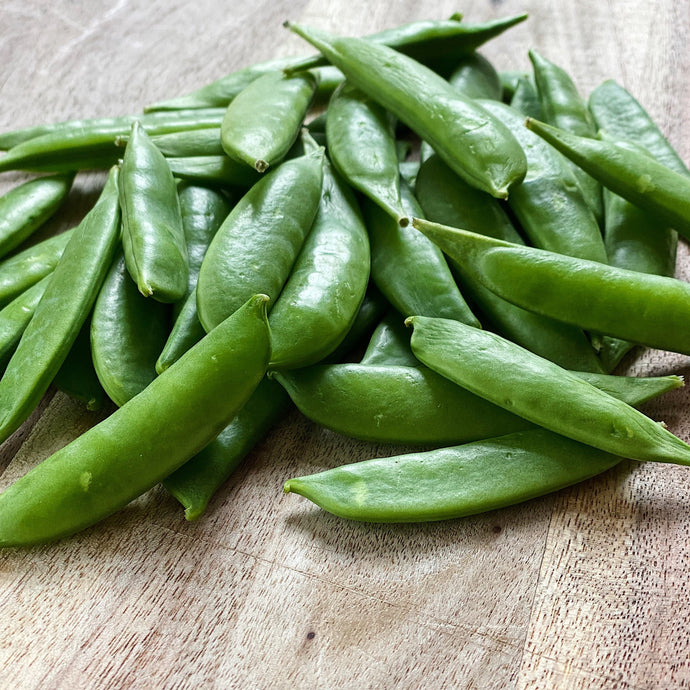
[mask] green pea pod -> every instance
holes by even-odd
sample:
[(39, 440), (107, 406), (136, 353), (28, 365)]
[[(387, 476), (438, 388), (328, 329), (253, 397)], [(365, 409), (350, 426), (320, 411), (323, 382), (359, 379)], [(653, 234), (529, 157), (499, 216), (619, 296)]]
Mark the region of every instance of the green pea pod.
[[(461, 263), (450, 258), (450, 264), (459, 281), (463, 293), (471, 299), (480, 311), (482, 320), (487, 322), (492, 329), (520, 345), (564, 367), (582, 371), (602, 372), (602, 366), (584, 332), (580, 329), (520, 308), (495, 294), (487, 288)], [(524, 244), (498, 202), (487, 194), (469, 186), (450, 170), (435, 154), (422, 164), (417, 180), (416, 192), (425, 215), (431, 221), (469, 230), (517, 244)]]
[(690, 446), (639, 411), (562, 368), (494, 334), (467, 326), (457, 321), (414, 316), (407, 321), (414, 329), (410, 343), (415, 356), (435, 371), (491, 402), (551, 431), (615, 455), (641, 461), (669, 462), (684, 465), (690, 464)]
[(198, 519), (206, 509), (209, 501), (266, 433), (289, 409), (290, 399), (280, 385), (268, 379), (264, 378), (241, 409), (227, 427), (201, 451), (163, 481), (163, 485), (173, 497), (181, 503), (185, 510), (185, 518), (190, 521)]
[[(596, 136), (597, 128), (584, 100), (580, 96), (572, 79), (565, 70), (546, 59), (534, 50), (530, 50), (529, 55), (532, 65), (542, 113), (546, 122), (580, 136), (591, 137)], [(586, 202), (592, 210), (598, 223), (603, 226), (604, 214), (601, 185), (577, 166), (570, 165), (579, 184)]]
[[(311, 420), (343, 435), (372, 442), (423, 445), (440, 445), (462, 443), (501, 435), (529, 428), (533, 425), (525, 419), (488, 401), (418, 363), (416, 366), (355, 364), (321, 365), (288, 372), (274, 372), (270, 374), (283, 385), (300, 411)], [(639, 403), (682, 385), (680, 377), (632, 378), (572, 372), (578, 377), (627, 402)], [(563, 387), (560, 396), (568, 395)], [(463, 347), (462, 340), (456, 346)]]
[(404, 327), (404, 319), (392, 309), (379, 324), (372, 335), (366, 350), (359, 364), (371, 366), (381, 365), (392, 366), (420, 366), (420, 362), (414, 357), (409, 344), (409, 330)]
[(108, 270), (119, 238), (120, 216), (118, 201), (117, 168), (112, 168), (99, 200), (74, 231), (66, 248), (52, 275), (44, 294), (0, 382), (0, 408), (2, 415), (0, 422), (0, 442), (4, 441), (18, 428), (34, 409), (62, 364), (90, 311), (104, 277)]
[(0, 263), (0, 307), (5, 305), (36, 283), (51, 273), (55, 268), (74, 231), (69, 230), (58, 235), (51, 237), (16, 254)]
[(525, 116), (543, 119), (540, 101), (536, 88), (531, 79), (527, 76), (522, 76), (518, 79), (514, 92), (510, 101), (510, 107), (519, 112)]
[(0, 310), (0, 367), (4, 368), (10, 359), (19, 342), (24, 331), (29, 323), (50, 279), (50, 274), (20, 294)]
[(165, 343), (169, 332), (170, 312), (168, 305), (146, 298), (140, 294), (127, 272), (124, 256), (120, 254), (113, 263), (104, 281), (94, 306), (91, 327), (91, 343), (93, 362), (99, 380), (108, 396), (116, 405), (121, 406), (143, 390), (156, 376), (155, 363)]
[[(425, 314), (459, 319), (479, 328), (479, 322), (470, 310), (457, 287), (442, 252), (432, 243), (427, 241), (410, 227), (403, 227), (377, 206), (370, 202), (362, 205), (371, 245), (371, 272), (373, 280), (392, 305), (403, 315)], [(410, 190), (405, 185), (401, 185), (403, 208), (411, 216), (421, 216), (421, 210)]]
[(122, 163), (120, 193), (123, 226), (122, 239), (127, 269), (143, 295), (164, 302), (174, 302), (182, 298), (186, 291), (189, 273), (187, 252), (176, 185), (167, 162), (138, 123), (134, 123)]
[(255, 168), (260, 174), (284, 158), (297, 138), (305, 116), (315, 92), (317, 79), (312, 72), (301, 72), (287, 77), (280, 70), (261, 76), (246, 87), (228, 106), (221, 128), (221, 138), (223, 149), (231, 158)]
[[(70, 172), (75, 170), (96, 169), (105, 169), (116, 163), (121, 155), (121, 148), (115, 144), (117, 137), (127, 132), (118, 124), (100, 129), (84, 128), (74, 128), (60, 129), (32, 138), (11, 148), (0, 160), (0, 171), (15, 170), (29, 170), (41, 172)], [(196, 115), (186, 120), (180, 119), (170, 123), (161, 123), (146, 128), (153, 134), (207, 127), (218, 127), (222, 120), (223, 110), (206, 111), (203, 117)]]
[(555, 252), (606, 263), (607, 259), (605, 247), (597, 221), (592, 211), (586, 204), (580, 188), (563, 157), (524, 127), (524, 117), (504, 104), (493, 101), (482, 101), (483, 105), (507, 126), (523, 147), (528, 163), (527, 175), (521, 184), (514, 187), (509, 200), (510, 208), (514, 212), (526, 234), (535, 246)]
[(72, 185), (73, 175), (61, 175), (35, 179), (18, 186), (0, 198), (0, 257), (5, 255), (20, 244), (53, 215), (67, 195)]
[(500, 241), (470, 232), (414, 219), (413, 224), (493, 292), (525, 309), (580, 327), (587, 331), (608, 335), (651, 347), (690, 354), (690, 284), (675, 279), (645, 274)]
[(134, 122), (138, 120), (151, 135), (207, 127), (220, 126), (224, 112), (223, 108), (209, 108), (207, 109), (181, 110), (115, 117), (83, 119), (49, 123), (20, 129), (0, 134), (0, 150), (8, 150), (29, 140), (53, 134), (54, 139), (46, 140), (54, 143), (60, 141), (60, 137), (70, 134), (77, 136), (75, 141), (79, 141), (81, 136), (97, 138), (105, 134), (111, 143), (116, 137), (128, 135)]
[[(165, 156), (169, 158), (178, 158), (208, 156), (223, 156), (224, 152), (221, 141), (219, 126), (199, 129), (178, 131), (150, 136), (151, 140), (161, 152)], [(126, 145), (129, 135), (116, 138), (116, 145)]]
[(299, 158), (286, 161), (264, 177), (238, 202), (212, 240), (201, 267), (197, 285), (197, 307), (200, 321), (208, 332), (235, 310), (252, 294), (261, 291), (275, 301), (288, 277), (317, 211), (321, 189), (323, 150), (319, 149)]
[(502, 70), (498, 72), (502, 91), (502, 96), (501, 100), (505, 103), (509, 104), (514, 96), (515, 92), (517, 89), (519, 80), (525, 77), (529, 77), (528, 73), (518, 70)]
[(256, 182), (259, 176), (255, 171), (225, 155), (217, 156), (193, 156), (177, 158), (168, 158), (167, 162), (173, 175), (177, 178), (195, 184), (213, 186), (224, 188), (241, 188), (248, 189)]
[(678, 173), (623, 142), (579, 137), (528, 117), (526, 126), (544, 139), (609, 189), (644, 210), (657, 215), (664, 225), (673, 227), (686, 238), (690, 238), (690, 177)]
[(416, 183), (416, 179), (420, 168), (420, 160), (412, 160), (408, 161), (406, 160), (399, 163), (400, 176), (407, 186), (413, 189)]
[(328, 33), (289, 23), (290, 28), (314, 45), (337, 67), (341, 70), (352, 84), (378, 102), (430, 144), (464, 180), (500, 198), (507, 198), (509, 187), (525, 177), (526, 161), (521, 148), (509, 131), (489, 113), (470, 99), (466, 98), (444, 79), (424, 66), (386, 46), (361, 39), (332, 37)]
[(393, 124), (387, 112), (377, 103), (346, 81), (334, 93), (329, 103), (327, 114), (326, 132), (329, 155), (336, 169), (351, 186), (361, 192), (399, 222), (402, 218), (407, 223), (400, 196), (400, 178)]
[(88, 411), (101, 411), (106, 399), (106, 393), (101, 385), (95, 370), (92, 359), (90, 334), (91, 330), (91, 322), (89, 318), (83, 325), (75, 341), (55, 377), (53, 382), (57, 388), (71, 397), (85, 404)]
[(270, 338), (266, 317), (266, 296), (257, 295), (128, 403), (23, 476), (0, 495), (0, 546), (16, 546), (48, 541), (72, 534), (113, 513), (164, 479), (215, 438), (239, 411), (263, 377), (270, 353)]
[(197, 342), (202, 339), (206, 332), (199, 320), (196, 304), (196, 290), (193, 290), (184, 300), (165, 343), (161, 349), (155, 364), (156, 373), (160, 374), (178, 359)]
[(317, 214), (288, 279), (270, 314), (269, 323), (271, 327), (273, 352), (270, 367), (275, 368), (291, 368), (307, 366), (315, 363), (331, 353), (348, 333), (355, 319), (365, 294), (369, 278), (370, 256), (367, 232), (354, 196), (325, 161), (323, 168), (323, 182)]
[(387, 523), (432, 521), (463, 517), (516, 504), (558, 490), (602, 473), (619, 463), (621, 458), (543, 430), (531, 430), (454, 447), (369, 460), (339, 467), (316, 474), (288, 480), (284, 486), (284, 492), (302, 495), (326, 511), (343, 518), (361, 521)]
[(497, 72), (491, 62), (479, 53), (472, 53), (463, 57), (450, 76), (448, 81), (465, 95), (470, 98), (478, 98), (500, 100), (502, 93), (500, 79)]

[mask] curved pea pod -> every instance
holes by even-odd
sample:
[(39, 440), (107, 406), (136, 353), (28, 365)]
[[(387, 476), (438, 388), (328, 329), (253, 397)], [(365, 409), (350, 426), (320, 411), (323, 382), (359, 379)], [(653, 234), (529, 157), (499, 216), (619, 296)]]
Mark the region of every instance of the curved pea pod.
[(165, 343), (169, 331), (170, 313), (169, 306), (156, 301), (147, 299), (140, 293), (128, 274), (123, 255), (119, 255), (113, 263), (104, 281), (95, 303), (91, 323), (91, 344), (93, 363), (100, 382), (108, 396), (116, 405), (121, 406), (143, 390), (156, 376), (155, 363)]
[(615, 466), (621, 458), (544, 430), (531, 430), (458, 446), (365, 461), (334, 468), (320, 473), (288, 480), (284, 485), (284, 493), (297, 493), (334, 515), (353, 520), (385, 523), (434, 521), (468, 516), (516, 504), (561, 489), (599, 474)]
[(258, 180), (259, 174), (247, 166), (232, 159), (225, 155), (216, 156), (192, 156), (166, 159), (172, 173), (177, 178), (195, 184), (214, 186), (225, 188), (233, 188), (248, 189)]
[(123, 224), (122, 239), (127, 269), (143, 295), (164, 302), (175, 302), (185, 295), (188, 279), (188, 259), (176, 186), (167, 162), (138, 123), (134, 123), (121, 166), (120, 197)]
[(430, 238), (493, 292), (525, 309), (577, 326), (585, 330), (624, 339), (641, 345), (690, 354), (690, 284), (671, 278), (650, 275), (565, 256), (529, 247), (523, 247), (462, 230), (414, 219), (414, 225)]
[(262, 75), (246, 87), (228, 106), (221, 128), (221, 139), (223, 148), (229, 157), (255, 168), (260, 174), (283, 159), (297, 138), (309, 106), (314, 96), (317, 83), (317, 77), (312, 72), (302, 72), (287, 76), (279, 71)]
[(106, 399), (106, 394), (100, 383), (93, 364), (90, 339), (91, 321), (87, 320), (82, 327), (75, 341), (55, 377), (53, 382), (57, 388), (71, 397), (83, 403), (89, 411), (97, 411), (102, 409)]
[(12, 357), (0, 382), (0, 408), (2, 415), (0, 422), (0, 442), (4, 441), (21, 425), (38, 403), (63, 362), (88, 315), (110, 264), (119, 238), (120, 216), (118, 201), (117, 168), (113, 168), (98, 201), (74, 231), (66, 248), (51, 277), (44, 294)]
[[(534, 71), (534, 76), (543, 117), (548, 123), (580, 136), (591, 137), (596, 136), (597, 128), (585, 102), (580, 95), (571, 77), (560, 67), (542, 56), (536, 50), (530, 50), (529, 55)], [(593, 212), (599, 224), (603, 226), (604, 214), (601, 185), (577, 166), (570, 165), (579, 184), (586, 202)]]
[(586, 138), (577, 136), (528, 117), (525, 125), (540, 136), (609, 189), (644, 210), (657, 215), (664, 225), (672, 227), (685, 237), (690, 239), (690, 176), (680, 174), (651, 158), (633, 147), (626, 146), (625, 142)]
[(261, 291), (275, 302), (287, 279), (317, 212), (321, 190), (323, 150), (318, 149), (299, 158), (286, 161), (264, 177), (237, 203), (216, 234), (208, 249), (200, 270), (197, 286), (197, 306), (200, 322), (208, 332), (235, 310), (252, 294)]
[[(424, 314), (457, 319), (478, 327), (479, 322), (471, 311), (457, 287), (443, 254), (433, 243), (429, 242), (409, 226), (404, 227), (377, 206), (370, 202), (364, 204), (363, 209), (371, 245), (371, 271), (372, 279), (391, 304), (403, 315)], [(412, 216), (421, 216), (421, 209), (408, 187), (401, 185), (401, 192), (405, 211)]]
[(514, 92), (510, 101), (510, 107), (526, 116), (539, 119), (543, 119), (540, 101), (536, 88), (529, 76), (523, 75), (518, 78)]
[(205, 335), (205, 331), (199, 320), (196, 304), (196, 289), (185, 298), (174, 322), (171, 330), (162, 348), (159, 352), (155, 365), (156, 372), (160, 374), (172, 364)]
[(501, 100), (502, 90), (499, 75), (490, 61), (480, 54), (475, 52), (463, 57), (450, 75), (448, 81), (465, 95), (470, 98), (479, 98)]
[[(225, 153), (222, 146), (219, 126), (198, 129), (178, 131), (150, 136), (151, 140), (166, 158), (178, 158), (208, 156), (221, 156)], [(124, 135), (116, 140), (117, 145), (125, 145), (130, 137)]]
[(190, 521), (198, 519), (204, 512), (213, 496), (229, 478), (243, 460), (266, 434), (289, 410), (290, 399), (280, 385), (264, 377), (240, 411), (225, 429), (201, 451), (163, 481), (163, 485), (171, 495), (181, 503), (185, 510), (185, 518)]
[(33, 285), (51, 273), (55, 268), (74, 231), (73, 229), (49, 238), (18, 253), (0, 263), (0, 307), (5, 305)]
[(510, 207), (515, 214), (528, 237), (535, 246), (555, 252), (606, 263), (607, 259), (605, 247), (597, 221), (592, 211), (586, 203), (579, 186), (565, 159), (524, 127), (524, 117), (504, 104), (493, 101), (482, 101), (483, 105), (506, 125), (515, 136), (524, 149), (528, 165), (526, 178), (513, 188), (509, 201)]
[(288, 279), (270, 314), (273, 349), (270, 367), (275, 368), (291, 368), (307, 366), (315, 363), (331, 353), (345, 337), (354, 322), (365, 294), (369, 278), (370, 257), (368, 236), (354, 195), (324, 161), (322, 192), (318, 210), (311, 229), (296, 260)]
[[(584, 332), (580, 329), (520, 308), (489, 290), (460, 262), (450, 259), (450, 264), (464, 292), (480, 310), (482, 320), (487, 321), (494, 330), (520, 345), (564, 367), (582, 371), (602, 372), (602, 366)], [(425, 215), (431, 221), (469, 230), (518, 244), (523, 242), (499, 203), (487, 194), (468, 186), (435, 155), (424, 162), (417, 177), (416, 192)]]
[(690, 464), (690, 446), (644, 414), (564, 369), (494, 334), (467, 326), (456, 321), (423, 317), (410, 317), (407, 322), (414, 328), (410, 344), (416, 357), (438, 373), (499, 406), (551, 431), (615, 455), (641, 461), (669, 462), (684, 465)]
[(365, 195), (395, 219), (407, 221), (402, 205), (400, 193), (400, 178), (393, 124), (388, 113), (377, 103), (346, 81), (333, 94), (327, 110), (326, 133), (329, 155), (336, 169), (350, 185)]
[(314, 45), (337, 67), (342, 71), (350, 82), (379, 103), (431, 145), (461, 177), (473, 185), (501, 198), (507, 198), (510, 186), (520, 181), (526, 173), (526, 161), (521, 148), (507, 128), (483, 108), (464, 96), (440, 76), (408, 57), (386, 46), (362, 39), (332, 37), (328, 33), (289, 23), (290, 28)]
[(397, 365), (404, 366), (420, 366), (420, 362), (414, 357), (409, 344), (409, 330), (405, 328), (403, 319), (396, 311), (392, 310), (386, 314), (373, 333), (362, 358), (359, 364), (371, 366), (382, 365), (393, 366)]
[(28, 237), (54, 214), (69, 192), (73, 179), (73, 175), (60, 175), (38, 178), (25, 183), (11, 190), (0, 198), (0, 256), (3, 256), (16, 247)]
[[(318, 365), (288, 372), (271, 372), (271, 376), (282, 384), (299, 410), (311, 420), (343, 435), (372, 442), (423, 445), (439, 445), (461, 443), (502, 435), (531, 427), (530, 422), (492, 403), (456, 384), (418, 362), (415, 366), (387, 364), (350, 364)], [(576, 376), (627, 402), (637, 404), (682, 385), (680, 377), (632, 378), (572, 372)]]
[(140, 393), (106, 419), (48, 458), (0, 494), (0, 546), (25, 545), (52, 540), (72, 534), (115, 512), (168, 476), (215, 438), (239, 411), (263, 377), (270, 353), (270, 338), (266, 317), (266, 297), (258, 294)]
[(32, 317), (37, 306), (44, 293), (51, 276), (47, 276), (20, 294), (0, 310), (0, 367), (4, 368), (12, 355)]

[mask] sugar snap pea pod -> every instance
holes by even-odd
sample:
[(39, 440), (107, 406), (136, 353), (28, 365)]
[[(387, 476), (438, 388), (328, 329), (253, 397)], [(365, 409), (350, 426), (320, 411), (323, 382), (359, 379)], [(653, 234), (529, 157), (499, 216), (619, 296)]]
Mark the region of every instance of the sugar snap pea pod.
[(608, 335), (655, 348), (690, 354), (690, 285), (679, 280), (631, 271), (528, 247), (523, 247), (462, 230), (415, 219), (413, 224), (486, 286), (504, 298), (524, 308), (579, 327), (587, 331)]
[[(529, 55), (534, 71), (534, 76), (542, 112), (546, 122), (580, 136), (592, 137), (596, 135), (597, 128), (585, 102), (580, 95), (571, 77), (562, 68), (543, 57), (536, 50), (530, 50)], [(584, 198), (592, 210), (598, 222), (603, 225), (604, 212), (600, 184), (578, 167), (571, 164), (571, 168), (582, 190)]]
[(490, 332), (472, 328), (456, 321), (411, 316), (407, 321), (413, 328), (411, 347), (418, 359), (437, 372), (491, 402), (553, 432), (613, 454), (641, 461), (669, 462), (684, 465), (690, 464), (690, 446), (644, 414), (564, 369)]
[(113, 263), (104, 281), (94, 306), (91, 325), (91, 344), (93, 363), (100, 382), (108, 396), (116, 405), (121, 406), (144, 389), (156, 376), (155, 364), (168, 336), (170, 324), (170, 306), (142, 296), (128, 274), (124, 257), (121, 253)]
[(420, 168), (420, 160), (412, 160), (408, 161), (406, 160), (399, 163), (399, 169), (401, 178), (407, 186), (413, 189), (416, 183), (416, 179)]
[(620, 462), (619, 457), (579, 443), (544, 430), (531, 430), (458, 446), (365, 461), (334, 468), (320, 473), (288, 480), (284, 486), (285, 493), (298, 493), (333, 515), (353, 520), (384, 523), (434, 521), (468, 516), (516, 504), (566, 487), (604, 472)]
[(4, 368), (9, 360), (30, 321), (37, 306), (44, 293), (51, 276), (48, 275), (21, 293), (0, 310), (0, 367)]
[(72, 534), (113, 513), (164, 479), (215, 438), (243, 406), (264, 375), (270, 352), (270, 338), (266, 317), (266, 297), (258, 294), (140, 393), (106, 419), (48, 458), (0, 494), (0, 546), (16, 546), (48, 541)]
[(540, 136), (612, 191), (645, 210), (658, 216), (663, 223), (674, 228), (686, 238), (690, 238), (690, 177), (680, 174), (633, 148), (626, 146), (625, 142), (580, 137), (528, 117), (526, 126)]
[[(500, 297), (487, 288), (461, 263), (450, 259), (450, 264), (459, 281), (462, 292), (472, 299), (481, 313), (481, 317), (497, 332), (524, 347), (564, 367), (582, 371), (602, 372), (602, 366), (584, 332), (580, 329), (520, 308)], [(518, 244), (524, 243), (498, 202), (487, 194), (469, 186), (449, 169), (435, 154), (423, 163), (417, 178), (416, 193), (425, 214), (430, 221), (469, 230)]]
[[(372, 279), (394, 308), (406, 316), (420, 313), (458, 319), (475, 326), (480, 326), (457, 287), (444, 256), (434, 244), (423, 239), (410, 227), (404, 227), (371, 202), (364, 202), (363, 207), (365, 221), (369, 234), (371, 249), (371, 271)], [(411, 216), (421, 215), (421, 210), (411, 191), (403, 183), (401, 191), (404, 210)]]
[(72, 185), (73, 175), (59, 175), (39, 178), (27, 182), (11, 190), (0, 198), (0, 256), (3, 256), (20, 244), (54, 214), (67, 195)]
[(449, 77), (448, 81), (466, 96), (472, 98), (480, 98), (500, 100), (502, 93), (500, 79), (496, 70), (489, 60), (480, 54), (475, 52), (462, 58)]
[(520, 70), (502, 70), (498, 72), (502, 91), (502, 102), (509, 104), (513, 97), (518, 85), (519, 80), (524, 77), (529, 77), (528, 73)]
[(74, 231), (69, 230), (58, 235), (51, 237), (16, 254), (0, 263), (0, 307), (6, 304), (53, 271)]
[(55, 377), (53, 382), (57, 388), (71, 397), (83, 403), (89, 411), (97, 411), (103, 408), (106, 398), (106, 393), (101, 385), (95, 370), (92, 359), (90, 334), (91, 328), (91, 323), (90, 319), (85, 322), (76, 339)]
[(221, 143), (227, 155), (254, 168), (261, 174), (283, 159), (297, 138), (305, 116), (315, 92), (317, 79), (313, 72), (301, 72), (288, 76), (279, 71), (265, 74), (248, 85), (228, 106), (221, 128)]
[(472, 100), (465, 97), (440, 76), (408, 57), (386, 46), (362, 39), (332, 37), (328, 33), (289, 23), (290, 28), (321, 50), (331, 63), (340, 68), (350, 82), (379, 103), (431, 145), (453, 169), (471, 184), (501, 198), (507, 198), (510, 186), (522, 179), (526, 171), (526, 162), (521, 147), (505, 126)]
[(205, 331), (199, 320), (196, 304), (196, 290), (193, 290), (183, 301), (168, 337), (158, 355), (155, 365), (156, 372), (160, 374), (179, 358), (205, 335)]
[(167, 162), (138, 123), (134, 123), (121, 167), (120, 198), (123, 225), (122, 240), (127, 269), (143, 295), (164, 302), (174, 302), (185, 296), (189, 273), (187, 252), (176, 185)]
[(543, 120), (543, 116), (538, 94), (532, 81), (526, 74), (518, 78), (514, 92), (510, 101), (510, 107), (526, 116)]
[(346, 80), (334, 93), (328, 105), (326, 128), (327, 144), (330, 158), (338, 171), (351, 186), (364, 194), (393, 217), (407, 222), (400, 197), (400, 178), (393, 124), (386, 110)]
[(138, 120), (151, 135), (190, 129), (219, 126), (224, 113), (224, 108), (209, 108), (207, 109), (179, 110), (126, 116), (84, 119), (55, 122), (0, 133), (0, 150), (10, 149), (29, 140), (51, 134), (57, 138), (48, 141), (57, 141), (61, 135), (78, 132), (85, 136), (107, 135), (110, 141), (119, 136), (128, 135), (134, 122)]
[(208, 332), (235, 310), (252, 294), (261, 291), (275, 301), (287, 279), (316, 214), (321, 191), (323, 150), (318, 149), (298, 158), (286, 161), (267, 174), (244, 195), (230, 213), (212, 240), (201, 266), (197, 286), (197, 308), (200, 321)]
[(290, 406), (290, 399), (280, 385), (268, 378), (264, 378), (241, 409), (227, 427), (201, 451), (163, 481), (163, 485), (185, 508), (185, 518), (190, 521), (198, 519), (206, 509), (209, 501), (261, 439), (277, 421), (286, 414)]
[[(221, 156), (225, 154), (221, 143), (219, 126), (199, 129), (178, 131), (169, 133), (154, 135), (149, 137), (164, 156), (171, 158), (177, 158), (207, 156)], [(129, 135), (116, 138), (116, 145), (126, 145)]]
[[(0, 160), (0, 171), (13, 170), (27, 170), (51, 172), (68, 172), (76, 170), (108, 168), (121, 157), (121, 148), (115, 144), (117, 137), (126, 133), (121, 124), (116, 124), (99, 129), (91, 127), (59, 129), (30, 139), (11, 148)], [(180, 118), (172, 122), (162, 122), (146, 126), (147, 131), (155, 134), (207, 127), (220, 127), (224, 111), (218, 109), (211, 111), (205, 111), (203, 116), (196, 115)]]
[(107, 182), (97, 202), (74, 231), (51, 277), (43, 296), (14, 353), (0, 382), (0, 443), (8, 438), (26, 419), (40, 400), (64, 360), (89, 313), (104, 277), (108, 270), (119, 238), (120, 218), (118, 199), (117, 167), (110, 170)]
[(259, 175), (255, 171), (225, 155), (217, 156), (189, 156), (177, 158), (167, 158), (167, 162), (173, 175), (177, 178), (196, 184), (214, 186), (225, 188), (241, 188), (248, 189), (255, 183)]
[(535, 246), (555, 252), (606, 263), (607, 257), (600, 229), (592, 210), (586, 204), (580, 188), (564, 158), (524, 127), (524, 117), (504, 104), (493, 101), (482, 101), (483, 105), (507, 126), (523, 147), (528, 163), (528, 170), (524, 180), (513, 188), (509, 201), (510, 206), (531, 241)]
[(324, 160), (321, 196), (316, 217), (288, 278), (270, 314), (269, 321), (272, 334), (271, 368), (291, 368), (309, 366), (329, 355), (341, 342), (352, 326), (364, 297), (369, 279), (370, 257), (368, 236), (354, 195)]
[[(310, 419), (338, 433), (363, 440), (381, 443), (432, 444), (455, 444), (506, 434), (531, 427), (530, 422), (474, 394), (418, 362), (415, 366), (387, 364), (346, 364), (320, 365), (287, 372), (272, 372), (271, 376), (283, 385), (300, 411)], [(675, 377), (640, 379), (573, 372), (576, 376), (629, 403), (637, 404), (682, 385), (682, 379)]]
[(410, 331), (404, 327), (404, 320), (396, 311), (392, 310), (386, 314), (373, 333), (366, 350), (359, 364), (371, 366), (381, 365), (390, 366), (420, 366), (419, 362), (413, 354), (409, 345)]

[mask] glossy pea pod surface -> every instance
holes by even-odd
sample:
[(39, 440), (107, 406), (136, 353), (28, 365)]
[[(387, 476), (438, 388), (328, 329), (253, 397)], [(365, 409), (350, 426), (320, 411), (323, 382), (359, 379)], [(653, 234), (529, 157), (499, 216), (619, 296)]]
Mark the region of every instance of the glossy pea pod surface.
[(564, 369), (494, 334), (465, 326), (461, 322), (423, 317), (411, 317), (408, 321), (414, 329), (411, 341), (412, 351), (423, 363), (449, 379), (499, 406), (549, 430), (616, 455), (642, 461), (669, 462), (684, 465), (690, 464), (690, 446), (642, 413)]
[(400, 179), (393, 124), (387, 112), (377, 103), (346, 81), (333, 94), (327, 110), (326, 133), (329, 156), (334, 166), (350, 185), (365, 195), (397, 220), (405, 215), (400, 196)]
[(164, 302), (174, 302), (185, 296), (188, 280), (188, 258), (176, 186), (167, 162), (138, 123), (134, 123), (121, 166), (120, 201), (122, 212), (122, 240), (127, 269), (143, 295)]
[(191, 183), (222, 188), (231, 188), (248, 189), (259, 179), (259, 174), (244, 164), (230, 158), (226, 155), (198, 155), (193, 156), (173, 157), (165, 159), (174, 177)]
[(456, 172), (471, 184), (501, 198), (507, 197), (510, 186), (522, 179), (526, 171), (526, 163), (522, 149), (508, 130), (483, 108), (461, 94), (443, 78), (414, 60), (386, 46), (361, 39), (332, 37), (328, 33), (293, 24), (289, 27), (318, 48), (357, 87), (378, 102), (430, 144)]
[(31, 180), (11, 190), (0, 198), (0, 257), (5, 255), (20, 244), (27, 238), (55, 213), (69, 192), (73, 179), (73, 175), (62, 175), (43, 177)]
[[(225, 153), (221, 142), (220, 127), (209, 127), (198, 129), (177, 131), (163, 134), (151, 135), (150, 138), (163, 155), (169, 158), (174, 158), (208, 156), (221, 156)], [(124, 135), (116, 140), (118, 144), (126, 145), (129, 137)]]
[(354, 195), (324, 160), (322, 190), (317, 214), (288, 279), (270, 314), (273, 348), (270, 367), (289, 368), (308, 366), (315, 363), (332, 352), (344, 338), (353, 324), (365, 294), (369, 278), (370, 257), (368, 236)]
[(298, 158), (286, 161), (264, 177), (237, 203), (216, 234), (207, 251), (200, 270), (197, 286), (197, 307), (200, 321), (208, 332), (235, 310), (252, 294), (260, 291), (274, 302), (282, 290), (317, 212), (321, 192), (323, 149), (318, 149)]
[(265, 311), (266, 297), (258, 294), (142, 392), (103, 421), (51, 456), (0, 494), (0, 546), (17, 546), (52, 540), (72, 534), (115, 512), (168, 476), (216, 437), (242, 407), (263, 377), (270, 353), (270, 340)]
[(414, 356), (409, 345), (409, 331), (404, 325), (404, 319), (395, 310), (391, 310), (384, 317), (374, 331), (359, 364), (373, 366), (379, 365), (390, 366), (420, 366), (421, 364)]
[[(415, 366), (388, 363), (319, 365), (289, 372), (276, 372), (272, 374), (285, 388), (300, 411), (311, 420), (346, 436), (379, 443), (433, 444), (438, 445), (462, 443), (501, 435), (532, 427), (529, 421), (467, 390), (418, 362)], [(627, 402), (635, 404), (682, 385), (682, 379), (675, 377), (640, 379), (574, 372), (576, 376)], [(558, 395), (568, 396), (565, 384)], [(455, 346), (462, 347), (462, 341), (458, 341)]]
[(265, 74), (247, 86), (228, 106), (221, 128), (221, 140), (223, 148), (229, 157), (253, 167), (261, 174), (283, 159), (297, 138), (306, 113), (315, 93), (317, 78), (312, 72), (300, 72), (288, 76), (279, 71)]
[(500, 100), (502, 92), (500, 80), (497, 72), (491, 62), (480, 54), (476, 52), (462, 57), (448, 79), (449, 82), (469, 98), (479, 98)]
[(121, 406), (144, 389), (156, 376), (155, 364), (168, 336), (170, 321), (170, 306), (144, 297), (130, 277), (125, 264), (124, 256), (120, 254), (112, 264), (100, 290), (93, 309), (90, 335), (93, 363), (100, 382), (109, 397), (116, 405)]
[(119, 238), (120, 218), (118, 199), (117, 168), (113, 168), (97, 203), (74, 231), (52, 275), (41, 300), (0, 382), (0, 440), (4, 441), (21, 425), (38, 403), (64, 360), (88, 315), (111, 262)]
[[(501, 334), (533, 352), (567, 368), (583, 371), (602, 372), (602, 366), (584, 332), (580, 329), (518, 307), (489, 290), (462, 263), (449, 260), (464, 292), (478, 307), (482, 318)], [(426, 217), (431, 221), (465, 229), (517, 244), (524, 243), (498, 202), (487, 194), (473, 188), (462, 180), (437, 156), (433, 156), (424, 162), (417, 177), (416, 193)]]

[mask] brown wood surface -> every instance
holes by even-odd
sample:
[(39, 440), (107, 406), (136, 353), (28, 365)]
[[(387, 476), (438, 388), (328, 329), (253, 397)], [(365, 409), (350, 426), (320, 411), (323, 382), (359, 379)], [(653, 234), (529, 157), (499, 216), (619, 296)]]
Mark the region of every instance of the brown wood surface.
[[(438, 524), (375, 526), (345, 522), (320, 511), (304, 499), (280, 493), (285, 478), (396, 450), (347, 441), (293, 414), (253, 453), (197, 523), (187, 524), (177, 503), (158, 487), (98, 526), (52, 546), (0, 552), (0, 688), (275, 688), (678, 688), (690, 686), (690, 475), (686, 468), (627, 462), (605, 475), (545, 498), (477, 517)], [(530, 46), (568, 69), (585, 95), (607, 77), (618, 79), (646, 106), (687, 162), (690, 158), (688, 3), (668, 1), (466, 1), (459, 7), (446, 0), (375, 3), (358, 0), (257, 0), (253, 2), (104, 0), (3, 0), (0, 6), (0, 130), (52, 120), (140, 111), (143, 104), (188, 91), (233, 69), (261, 59), (310, 50), (280, 26), (286, 17), (357, 35), (421, 17), (444, 17), (460, 9), (471, 22), (528, 10), (530, 21), (491, 43), (484, 51), (500, 69), (526, 68)], [(1, 489), (97, 419), (58, 392), (0, 451)], [(680, 390), (645, 408), (687, 441), (690, 437), (690, 397)], [(648, 351), (626, 360), (628, 370), (647, 374), (686, 373), (689, 358)], [(92, 202), (99, 175), (81, 175), (70, 206), (52, 225), (52, 229), (72, 223)], [(678, 276), (690, 280), (690, 264), (683, 244)], [(22, 175), (2, 174), (0, 192), (22, 180)]]

